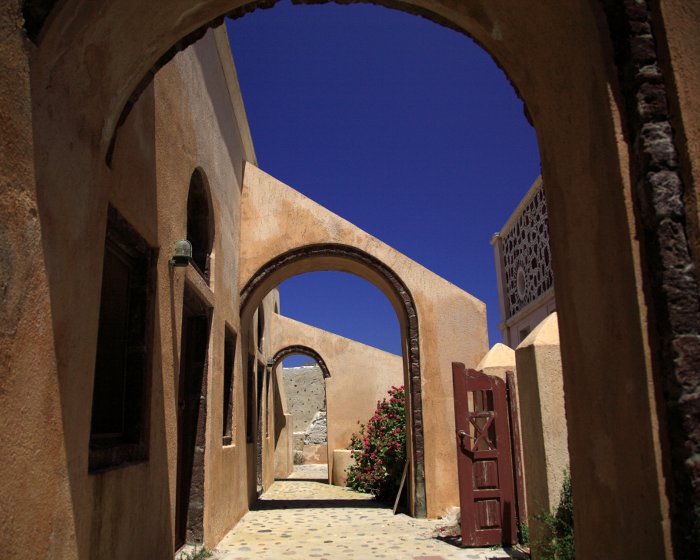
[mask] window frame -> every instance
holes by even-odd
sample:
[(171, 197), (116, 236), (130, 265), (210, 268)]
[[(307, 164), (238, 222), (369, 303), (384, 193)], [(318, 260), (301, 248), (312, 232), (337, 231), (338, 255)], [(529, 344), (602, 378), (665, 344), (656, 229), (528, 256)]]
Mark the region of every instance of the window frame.
[[(91, 406), (88, 471), (94, 473), (148, 461), (150, 416), (152, 355), (155, 300), (154, 296), (156, 249), (148, 245), (144, 239), (111, 204), (108, 208), (100, 297)], [(100, 375), (107, 375), (107, 370), (100, 368), (101, 352), (100, 335), (105, 336), (105, 330), (101, 328), (103, 307), (102, 302), (109, 287), (104, 283), (110, 280), (103, 275), (109, 251), (129, 266), (129, 276), (127, 289), (128, 307), (126, 324), (123, 373), (123, 428), (120, 434), (108, 434), (95, 431), (96, 409), (105, 406), (105, 402), (99, 402), (96, 394)]]

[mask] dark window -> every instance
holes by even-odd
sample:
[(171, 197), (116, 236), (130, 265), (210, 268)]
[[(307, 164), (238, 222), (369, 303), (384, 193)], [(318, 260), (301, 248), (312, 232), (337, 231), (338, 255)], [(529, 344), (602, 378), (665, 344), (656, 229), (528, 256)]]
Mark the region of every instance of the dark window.
[(257, 346), (259, 351), (262, 352), (263, 350), (263, 346), (265, 323), (264, 307), (260, 305), (257, 312)]
[(223, 400), (223, 445), (230, 445), (232, 442), (232, 435), (234, 388), (234, 368), (236, 339), (235, 335), (230, 329), (226, 328), (225, 332), (224, 351), (224, 373)]
[(150, 328), (150, 316), (149, 287), (152, 251), (146, 243), (114, 209), (110, 206), (106, 234), (93, 393), (89, 461), (90, 471), (147, 459), (146, 429), (147, 413), (148, 349), (148, 335)]
[(258, 437), (261, 438), (263, 429), (263, 400), (264, 392), (265, 370), (264, 366), (258, 362), (257, 371), (257, 400), (256, 398), (257, 406), (257, 421)]
[(254, 440), (254, 416), (253, 411), (255, 383), (255, 356), (248, 354), (248, 364), (246, 384), (246, 442), (251, 444)]
[(191, 178), (187, 204), (187, 239), (192, 243), (193, 259), (193, 264), (208, 282), (210, 278), (210, 255), (212, 250), (214, 237), (212, 212), (209, 194), (203, 175), (199, 170), (195, 170)]

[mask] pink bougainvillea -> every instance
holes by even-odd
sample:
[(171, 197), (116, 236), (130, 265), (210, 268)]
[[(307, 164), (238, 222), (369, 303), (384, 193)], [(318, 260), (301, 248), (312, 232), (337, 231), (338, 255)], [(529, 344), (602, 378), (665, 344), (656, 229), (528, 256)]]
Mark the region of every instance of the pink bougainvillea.
[(392, 387), (388, 393), (388, 397), (377, 403), (377, 409), (366, 425), (360, 424), (360, 430), (352, 435), (349, 449), (353, 450), (355, 465), (348, 468), (347, 486), (355, 490), (374, 494), (378, 500), (389, 500), (395, 498), (406, 461), (405, 396), (404, 387)]

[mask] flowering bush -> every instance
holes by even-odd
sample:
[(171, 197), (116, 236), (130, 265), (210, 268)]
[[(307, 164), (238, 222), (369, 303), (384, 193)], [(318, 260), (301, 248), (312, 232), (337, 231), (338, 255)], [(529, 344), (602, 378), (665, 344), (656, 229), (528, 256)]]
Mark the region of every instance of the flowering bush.
[(359, 432), (352, 434), (349, 449), (353, 450), (355, 465), (348, 468), (347, 486), (358, 491), (374, 494), (378, 500), (393, 499), (397, 493), (406, 460), (405, 399), (405, 391), (403, 386), (397, 387), (392, 386), (387, 397), (377, 403), (377, 409), (366, 425), (361, 424)]

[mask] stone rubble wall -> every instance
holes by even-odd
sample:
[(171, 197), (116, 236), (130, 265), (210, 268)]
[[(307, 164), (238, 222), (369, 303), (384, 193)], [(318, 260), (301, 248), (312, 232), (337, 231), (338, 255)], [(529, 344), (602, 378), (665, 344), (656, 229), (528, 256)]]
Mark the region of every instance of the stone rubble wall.
[(288, 409), (292, 416), (293, 430), (293, 459), (295, 464), (326, 462), (327, 436), (325, 382), (322, 371), (318, 365), (311, 365), (283, 369), (283, 376), (288, 404)]

